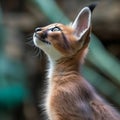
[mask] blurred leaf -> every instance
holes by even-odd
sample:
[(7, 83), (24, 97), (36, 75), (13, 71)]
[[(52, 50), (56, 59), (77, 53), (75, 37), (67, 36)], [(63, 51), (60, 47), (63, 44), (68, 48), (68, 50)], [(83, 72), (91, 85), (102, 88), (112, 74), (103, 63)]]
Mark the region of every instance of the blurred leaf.
[(62, 22), (66, 24), (67, 23), (69, 23), (69, 19), (65, 16), (63, 12), (60, 11), (63, 11), (59, 8), (54, 0), (34, 0), (34, 1), (39, 7), (43, 12), (51, 21), (52, 22), (60, 22), (58, 21), (62, 19)]
[(95, 35), (92, 35), (90, 45), (90, 51), (87, 58), (91, 63), (101, 70), (102, 73), (103, 71), (103, 75), (104, 74), (108, 77), (116, 82), (120, 85), (120, 64), (119, 60), (117, 60), (114, 56), (107, 52), (98, 39)]

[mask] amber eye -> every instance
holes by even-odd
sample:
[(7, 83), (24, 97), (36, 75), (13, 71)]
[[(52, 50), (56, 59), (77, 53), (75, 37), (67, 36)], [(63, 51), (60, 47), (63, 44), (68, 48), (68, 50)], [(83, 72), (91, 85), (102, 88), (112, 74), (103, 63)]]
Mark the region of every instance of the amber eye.
[(52, 31), (54, 32), (55, 31), (60, 31), (62, 30), (58, 27), (55, 27), (50, 30)]

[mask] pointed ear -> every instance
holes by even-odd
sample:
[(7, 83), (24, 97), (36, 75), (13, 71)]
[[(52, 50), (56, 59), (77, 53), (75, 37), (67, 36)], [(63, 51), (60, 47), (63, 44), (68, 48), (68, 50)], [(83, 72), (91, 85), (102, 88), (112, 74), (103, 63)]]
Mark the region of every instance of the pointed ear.
[(77, 38), (79, 40), (83, 37), (86, 32), (90, 30), (91, 24), (91, 12), (93, 9), (94, 8), (90, 6), (88, 7), (84, 7), (80, 12), (76, 18), (72, 25), (72, 27), (75, 31), (74, 30), (74, 34)]

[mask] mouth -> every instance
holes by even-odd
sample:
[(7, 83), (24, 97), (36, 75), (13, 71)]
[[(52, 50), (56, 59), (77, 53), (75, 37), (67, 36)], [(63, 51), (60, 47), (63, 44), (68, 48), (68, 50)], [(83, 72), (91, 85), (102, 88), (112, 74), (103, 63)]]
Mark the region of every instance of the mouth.
[(35, 37), (41, 41), (47, 44), (52, 44), (50, 42), (45, 39), (45, 36), (44, 38), (39, 35), (40, 34), (35, 33)]

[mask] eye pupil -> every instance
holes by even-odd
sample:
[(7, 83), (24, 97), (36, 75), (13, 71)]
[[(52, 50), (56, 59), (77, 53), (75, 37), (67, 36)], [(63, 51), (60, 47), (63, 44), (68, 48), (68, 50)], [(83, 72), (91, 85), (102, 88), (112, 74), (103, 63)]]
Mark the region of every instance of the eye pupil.
[(56, 27), (55, 27), (51, 30), (54, 31), (60, 31), (60, 28)]

